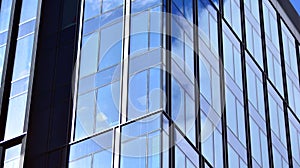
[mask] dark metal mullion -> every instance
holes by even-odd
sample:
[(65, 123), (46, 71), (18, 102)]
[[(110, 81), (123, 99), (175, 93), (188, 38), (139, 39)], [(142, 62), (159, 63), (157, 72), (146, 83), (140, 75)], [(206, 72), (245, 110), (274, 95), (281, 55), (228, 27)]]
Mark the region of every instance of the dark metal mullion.
[(262, 51), (263, 57), (264, 71), (262, 72), (263, 78), (264, 99), (265, 109), (266, 126), (267, 134), (267, 138), (269, 158), (269, 164), (272, 168), (274, 166), (273, 163), (273, 159), (272, 142), (271, 133), (270, 118), (269, 113), (268, 94), (268, 90), (267, 86), (268, 78), (268, 71), (267, 54), (266, 52), (267, 48), (266, 41), (266, 37), (264, 29), (264, 20), (263, 9), (263, 0), (259, 0), (259, 4), (260, 22), (261, 35), (262, 43)]
[(1, 145), (0, 147), (0, 167), (4, 167), (4, 163), (5, 155), (4, 157), (5, 153), (4, 155), (5, 150)]
[(296, 52), (296, 56), (298, 68), (298, 73), (299, 85), (300, 87), (300, 50), (299, 49), (300, 45), (296, 38), (295, 38)]
[[(166, 73), (165, 71), (166, 79), (166, 98), (167, 96), (166, 105), (166, 113), (170, 116), (168, 117), (172, 118), (172, 106), (171, 85), (171, 78), (172, 80), (171, 71), (171, 55), (172, 57), (171, 52), (172, 33), (171, 35), (172, 11), (171, 7), (172, 5), (172, 0), (166, 0), (166, 26)], [(169, 128), (170, 126), (169, 133), (169, 148), (170, 146), (169, 153), (169, 167), (175, 167), (175, 153), (174, 130), (174, 126), (172, 122), (169, 122)]]
[(248, 101), (248, 97), (247, 80), (246, 55), (245, 53), (247, 48), (246, 33), (246, 18), (245, 13), (244, 4), (243, 0), (240, 0), (240, 6), (241, 20), (242, 38), (241, 50), (242, 72), (243, 90), (243, 96), (244, 108), (245, 128), (245, 132), (247, 139), (246, 137), (247, 153), (247, 163), (248, 167), (252, 167), (252, 152), (251, 143), (250, 138), (251, 140), (250, 127), (250, 119)]
[(265, 25), (264, 27), (265, 22), (264, 24), (263, 7), (263, 1), (261, 0), (259, 0), (259, 5), (260, 21), (261, 36), (262, 42), (262, 46), (263, 62), (264, 67), (263, 74), (264, 76), (268, 77), (268, 68), (267, 55), (266, 51), (267, 47), (266, 42), (266, 37), (264, 29)]
[[(223, 39), (222, 20), (223, 12), (219, 13), (218, 14), (218, 34), (219, 38), (218, 42), (219, 48), (219, 58), (220, 80), (221, 100), (221, 114), (222, 130), (223, 158), (223, 164), (225, 168), (228, 167), (228, 153), (227, 138), (227, 134), (226, 111), (225, 92), (225, 78), (224, 65), (223, 46)], [(223, 11), (223, 1), (221, 0), (220, 5), (222, 10), (220, 11)], [(223, 112), (222, 110), (223, 107)]]
[(284, 56), (285, 58), (283, 44), (282, 31), (281, 22), (281, 18), (279, 13), (277, 13), (277, 21), (278, 29), (279, 41), (281, 60), (282, 72), (284, 91), (284, 96), (286, 101), (283, 101), (284, 111), (285, 128), (286, 134), (286, 141), (288, 157), (289, 167), (293, 168), (293, 163), (291, 147), (290, 135), (289, 128), (289, 123), (287, 106), (289, 105), (288, 93), (287, 84), (287, 77), (285, 65), (285, 61)]
[(268, 146), (269, 159), (269, 163), (270, 167), (274, 167), (273, 163), (273, 159), (272, 142), (272, 136), (271, 132), (270, 117), (269, 110), (268, 95), (267, 76), (263, 75), (263, 84), (264, 94), (265, 110), (266, 126)]
[(199, 64), (199, 51), (198, 32), (199, 25), (198, 22), (198, 0), (194, 0), (193, 3), (193, 24), (194, 24), (193, 28), (194, 40), (193, 44), (194, 58), (194, 77), (195, 79), (194, 84), (195, 104), (195, 113), (196, 119), (195, 117), (196, 130), (195, 128), (196, 134), (196, 146), (200, 153), (201, 153), (201, 120), (200, 115), (201, 117), (200, 104), (200, 78), (199, 69), (200, 71)]
[(0, 127), (0, 140), (4, 140), (6, 121), (10, 94), (12, 77), (13, 73), (15, 55), (16, 51), (18, 33), (20, 17), (21, 12), (22, 0), (14, 0), (13, 3), (11, 10), (12, 10), (10, 18), (10, 22), (9, 27), (7, 45), (5, 55), (5, 59), (3, 69), (3, 78), (4, 76), (3, 86), (1, 87), (0, 96)]

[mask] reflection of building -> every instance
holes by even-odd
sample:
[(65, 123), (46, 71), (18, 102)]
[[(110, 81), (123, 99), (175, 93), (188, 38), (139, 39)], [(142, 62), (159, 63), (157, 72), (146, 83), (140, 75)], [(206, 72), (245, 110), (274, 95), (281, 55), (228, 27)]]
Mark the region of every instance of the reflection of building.
[(1, 166), (8, 167), (68, 167), (74, 168), (91, 167), (190, 167), (300, 167), (300, 65), (300, 19), (288, 1), (278, 0), (192, 0), (58, 0), (47, 1), (37, 0), (2, 0), (0, 8), (0, 47), (1, 87), (0, 138)]

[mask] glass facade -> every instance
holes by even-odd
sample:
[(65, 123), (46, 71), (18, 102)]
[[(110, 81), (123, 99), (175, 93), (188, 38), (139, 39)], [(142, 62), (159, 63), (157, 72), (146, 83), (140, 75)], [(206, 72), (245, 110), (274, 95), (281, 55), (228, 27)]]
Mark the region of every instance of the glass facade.
[[(31, 97), (29, 96), (31, 91), (30, 86), (32, 83), (31, 75), (34, 65), (32, 65), (33, 59), (35, 56), (35, 38), (37, 34), (37, 26), (36, 22), (38, 18), (38, 12), (39, 0), (25, 0), (21, 1), (6, 0), (1, 1), (0, 12), (0, 23), (1, 31), (0, 40), (1, 38), (0, 47), (0, 62), (1, 94), (1, 124), (5, 126), (1, 128), (1, 148), (3, 148), (3, 153), (1, 153), (4, 158), (1, 163), (1, 166), (8, 168), (22, 167), (23, 164), (24, 142), (28, 126), (27, 118), (28, 114), (28, 110)], [(8, 92), (9, 97), (4, 96)]]
[[(179, 168), (231, 168), (300, 167), (300, 30), (290, 22), (282, 9), (277, 9), (276, 0), (82, 0), (74, 2), (64, 0), (60, 5), (54, 4), (50, 8), (44, 0), (1, 0), (0, 6), (0, 167), (10, 168), (34, 166), (82, 168), (129, 168), (133, 167), (146, 168), (174, 167)], [(42, 20), (52, 14), (56, 18), (56, 13), (48, 11), (57, 5), (57, 16), (64, 16), (58, 20)], [(62, 32), (42, 32), (39, 28), (49, 24)], [(61, 77), (60, 73), (70, 75)], [(44, 136), (37, 137), (42, 131)], [(74, 62), (65, 62), (65, 58)]]
[[(114, 56), (120, 56), (122, 71), (117, 70), (117, 80), (121, 81), (114, 87), (108, 85), (103, 98), (98, 94), (93, 92), (82, 96), (81, 88), (89, 85), (81, 82), (82, 66), (79, 73), (80, 74), (76, 122), (74, 147), (77, 146), (76, 134), (79, 129), (78, 124), (89, 130), (89, 135), (102, 133), (100, 128), (90, 122), (99, 119), (96, 109), (101, 102), (106, 105), (109, 116), (105, 115), (100, 117), (109, 120), (111, 115), (115, 115), (113, 124), (105, 128), (117, 133), (113, 138), (116, 149), (110, 152), (110, 157), (116, 158), (108, 167), (117, 165), (121, 167), (129, 167), (135, 164), (139, 167), (196, 167), (202, 166), (223, 167), (282, 167), (289, 166), (289, 157), (293, 157), (298, 150), (294, 149), (291, 156), (288, 151), (291, 145), (295, 146), (295, 139), (288, 145), (287, 137), (289, 130), (286, 126), (288, 117), (293, 114), (297, 115), (297, 105), (299, 81), (297, 59), (297, 41), (293, 36), (270, 2), (266, 0), (245, 1), (225, 0), (221, 5), (218, 1), (200, 0), (193, 1), (185, 0), (173, 0), (167, 1), (151, 0), (147, 1), (135, 0), (122, 3), (130, 3), (130, 8), (124, 6), (124, 14), (131, 14), (129, 18), (125, 17), (118, 27), (123, 34), (119, 34), (120, 44), (118, 48), (112, 45), (110, 49), (114, 49)], [(90, 67), (82, 61), (87, 49), (85, 31), (89, 25), (86, 19), (87, 11), (93, 11), (85, 4), (81, 58), (81, 64), (96, 70), (99, 54), (104, 53), (99, 35), (88, 37), (95, 40), (88, 51)], [(188, 155), (185, 148), (175, 143), (178, 133), (191, 149), (196, 149), (195, 156)], [(92, 77), (89, 81), (93, 83), (102, 83), (107, 79), (114, 81), (114, 78), (105, 73), (108, 77), (98, 78)], [(293, 138), (297, 137), (297, 128), (291, 124), (290, 128), (293, 132)], [(80, 122), (81, 113), (85, 113), (86, 124)], [(164, 120), (159, 119), (157, 112), (162, 110)], [(106, 42), (110, 43), (112, 37), (107, 37)], [(193, 158), (202, 156), (196, 163)], [(105, 2), (97, 1), (100, 7)], [(75, 164), (70, 157), (70, 166)], [(127, 99), (120, 101), (124, 94)], [(126, 38), (126, 29), (130, 38)], [(115, 104), (110, 103), (107, 100), (113, 100)], [(93, 15), (101, 13), (100, 9)], [(113, 88), (118, 88), (116, 94)], [(110, 30), (115, 26), (109, 25)], [(126, 105), (124, 109), (118, 107)], [(166, 119), (169, 124), (163, 123)], [(125, 121), (120, 119), (125, 116)], [(128, 39), (129, 45), (125, 45)]]
[[(279, 167), (287, 167), (292, 164), (288, 159), (293, 158), (297, 168), (298, 137), (297, 128), (298, 121), (299, 75), (298, 61), (299, 55), (298, 42), (269, 0), (247, 0), (243, 1), (231, 0), (218, 1), (202, 0), (172, 0), (168, 1), (152, 0), (120, 1), (111, 4), (117, 6), (111, 10), (120, 10), (119, 16), (130, 14), (130, 17), (119, 18), (119, 24), (107, 23), (107, 29), (114, 29), (115, 45), (110, 45), (108, 54), (110, 62), (115, 62), (119, 67), (103, 73), (99, 73), (99, 78), (94, 76), (84, 82), (82, 72), (95, 73), (107, 64), (98, 61), (113, 38), (106, 39), (105, 43), (101, 44), (103, 35), (86, 35), (89, 24), (86, 15), (90, 17), (92, 8), (89, 1), (85, 1), (83, 28), (83, 37), (81, 41), (81, 58), (79, 70), (79, 92), (74, 94), (78, 99), (76, 110), (75, 135), (71, 142), (71, 152), (83, 143), (108, 134), (109, 144), (105, 150), (107, 155), (97, 153), (102, 146), (95, 147), (95, 152), (83, 153), (79, 160), (74, 159), (72, 153), (69, 159), (69, 166), (72, 167), (83, 164), (87, 164), (92, 167), (103, 159), (110, 160), (105, 167), (130, 167), (135, 164), (139, 167)], [(105, 78), (109, 84), (95, 91), (88, 92)], [(93, 15), (102, 15), (105, 1), (97, 1), (100, 7)], [(107, 120), (107, 125), (103, 128), (96, 126), (99, 119)], [(100, 24), (92, 30), (97, 32), (102, 30), (101, 18), (98, 18)], [(177, 142), (177, 138), (183, 139), (184, 143)], [(102, 107), (102, 114), (96, 112)], [(122, 4), (128, 4), (119, 9)], [(85, 130), (85, 136), (81, 135)]]

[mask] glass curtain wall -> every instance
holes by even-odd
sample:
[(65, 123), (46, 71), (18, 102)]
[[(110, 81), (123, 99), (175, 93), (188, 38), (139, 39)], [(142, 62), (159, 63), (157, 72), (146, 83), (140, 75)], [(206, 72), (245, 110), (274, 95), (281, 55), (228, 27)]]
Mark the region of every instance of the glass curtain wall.
[(28, 94), (30, 74), (32, 66), (31, 64), (34, 52), (34, 41), (36, 24), (37, 12), (38, 0), (23, 0), (19, 26), (17, 44), (12, 78), (11, 85), (10, 97), (8, 111), (5, 134), (5, 140), (10, 139), (22, 134), (25, 130), (24, 129), (24, 125), (27, 108), (27, 102), (29, 99)]
[[(84, 0), (82, 35), (76, 98), (74, 133), (70, 145), (69, 167), (80, 167), (85, 164), (89, 167), (96, 167), (102, 164), (106, 167), (130, 167), (134, 165), (141, 167), (184, 167), (248, 167), (270, 167), (270, 162), (276, 167), (289, 167), (288, 143), (290, 137), (294, 165), (298, 165), (299, 114), (298, 114), (299, 70), (297, 63), (297, 42), (283, 21), (277, 18), (279, 14), (268, 0), (224, 0), (222, 4), (215, 0), (136, 0), (132, 1), (128, 0)], [(287, 115), (289, 115), (289, 128), (285, 128)], [(130, 13), (130, 17), (123, 18), (124, 13)], [(164, 12), (170, 9), (170, 18)], [(165, 107), (171, 99), (170, 109)], [(130, 3), (130, 8), (123, 4)], [(170, 96), (165, 92), (170, 89)], [(170, 67), (170, 73), (165, 71)], [(282, 85), (287, 80), (287, 86)], [(170, 80), (166, 74), (171, 75)], [(226, 115), (226, 120), (221, 118)], [(272, 152), (273, 160), (270, 160)], [(291, 136), (287, 137), (290, 131)], [(169, 47), (170, 51), (165, 51)]]

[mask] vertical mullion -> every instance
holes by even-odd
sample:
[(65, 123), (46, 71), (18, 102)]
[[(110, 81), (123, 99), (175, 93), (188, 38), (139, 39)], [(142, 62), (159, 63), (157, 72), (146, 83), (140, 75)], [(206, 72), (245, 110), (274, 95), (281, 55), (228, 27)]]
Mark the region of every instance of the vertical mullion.
[(4, 166), (4, 162), (5, 156), (4, 157), (5, 153), (4, 155), (5, 150), (3, 146), (0, 146), (0, 167), (3, 167)]
[(270, 167), (274, 167), (273, 163), (273, 159), (272, 142), (272, 137), (270, 121), (269, 109), (268, 96), (268, 86), (267, 81), (268, 83), (267, 76), (265, 75), (263, 75), (263, 85), (264, 95), (265, 111), (266, 125), (268, 146), (269, 160), (269, 165)]
[(267, 56), (266, 49), (267, 51), (266, 39), (266, 35), (264, 29), (265, 25), (264, 20), (263, 7), (263, 0), (259, 0), (259, 6), (260, 20), (260, 24), (262, 43), (262, 49), (264, 69), (263, 73), (263, 86), (264, 96), (265, 112), (267, 136), (268, 150), (269, 158), (268, 156), (270, 168), (271, 167), (273, 167), (273, 160), (272, 141), (271, 133), (270, 118), (269, 112), (268, 95), (268, 88), (267, 84), (268, 78), (268, 69)]
[(0, 114), (1, 112), (0, 121), (1, 125), (0, 126), (0, 140), (4, 140), (5, 130), (6, 120), (7, 116), (9, 100), (10, 94), (12, 77), (14, 65), (14, 61), (16, 50), (18, 33), (20, 17), (21, 12), (22, 0), (14, 0), (12, 6), (11, 11), (12, 9), (8, 33), (8, 37), (4, 63), (3, 70), (3, 78), (4, 76), (3, 86), (1, 87), (0, 96)]
[(198, 22), (198, 0), (194, 0), (193, 3), (193, 30), (194, 38), (193, 42), (194, 60), (194, 76), (195, 80), (194, 82), (195, 106), (195, 113), (196, 119), (195, 117), (196, 131), (196, 146), (200, 153), (202, 153), (201, 146), (201, 122), (200, 115), (201, 117), (200, 102), (200, 87), (199, 62), (199, 51), (198, 32), (199, 25)]
[(219, 41), (218, 39), (219, 47), (219, 58), (220, 80), (221, 100), (221, 111), (223, 107), (223, 112), (221, 112), (222, 132), (223, 152), (223, 163), (224, 167), (228, 167), (228, 155), (227, 136), (227, 126), (226, 119), (227, 121), (226, 114), (226, 110), (225, 91), (225, 73), (224, 64), (223, 45), (223, 33), (222, 26), (223, 6), (223, 1), (221, 0), (222, 2), (221, 4), (220, 2), (220, 8), (222, 12), (220, 13), (218, 13), (218, 31)]
[(225, 91), (225, 73), (224, 64), (223, 45), (223, 31), (222, 24), (223, 26), (224, 9), (224, 1), (226, 0), (220, 0), (219, 3), (219, 11), (217, 16), (218, 28), (218, 34), (219, 56), (219, 61), (220, 77), (221, 103), (221, 110), (222, 110), (223, 107), (223, 111), (221, 111), (221, 115), (222, 132), (222, 136), (223, 154), (223, 164), (225, 168), (228, 167), (228, 155), (227, 136), (227, 126), (226, 119), (227, 121), (226, 114), (226, 110)]
[(71, 142), (74, 141), (75, 137), (75, 129), (77, 113), (77, 109), (78, 93), (79, 84), (80, 72), (80, 62), (81, 58), (82, 40), (83, 33), (84, 15), (85, 1), (83, 0), (81, 0), (79, 7), (79, 21), (78, 35), (77, 39), (78, 37), (77, 49), (78, 49), (76, 58), (75, 67), (74, 71), (76, 72), (74, 76), (74, 89), (73, 102), (72, 109), (73, 107), (71, 118), (72, 116), (71, 123), (72, 121), (71, 126), (70, 138)]
[[(128, 108), (127, 110), (128, 104), (128, 98), (129, 68), (129, 55), (130, 49), (129, 51), (130, 41), (130, 36), (131, 6), (131, 0), (124, 0), (124, 12), (123, 17), (124, 15), (123, 22), (123, 45), (122, 62), (122, 66), (121, 75), (122, 73), (121, 82), (121, 100), (120, 102), (121, 108), (119, 120), (121, 125), (127, 121)], [(113, 157), (114, 161), (113, 162), (113, 167), (115, 168), (119, 168), (120, 166), (121, 145), (121, 127), (119, 127), (115, 129), (115, 133)]]
[(243, 89), (243, 96), (244, 108), (245, 128), (246, 137), (247, 153), (247, 163), (248, 167), (252, 167), (252, 153), (250, 137), (251, 137), (250, 130), (250, 119), (248, 103), (248, 98), (247, 79), (247, 75), (246, 64), (247, 66), (246, 59), (246, 54), (245, 54), (247, 46), (246, 33), (246, 19), (244, 5), (244, 1), (242, 0), (240, 0), (240, 5), (241, 21), (242, 35), (241, 54), (242, 71)]
[[(172, 10), (171, 8), (172, 4), (172, 0), (167, 0), (165, 1), (166, 3), (166, 73), (165, 71), (166, 79), (166, 98), (167, 96), (166, 105), (166, 112), (169, 116), (171, 120), (172, 118), (172, 108), (171, 83), (171, 78), (172, 80), (171, 71), (171, 55), (172, 50), (171, 48), (172, 36), (171, 32), (172, 14)], [(172, 121), (170, 122), (169, 123), (170, 130), (169, 135), (169, 148), (170, 146), (169, 153), (169, 167), (175, 167), (175, 156), (174, 129), (174, 124)]]
[(300, 45), (298, 41), (296, 40), (298, 39), (295, 39), (296, 50), (296, 54), (298, 69), (298, 73), (299, 85), (300, 87), (300, 48), (299, 50)]
[(131, 14), (130, 16), (131, 10), (131, 0), (124, 0), (125, 4), (124, 5), (124, 13), (123, 40), (123, 57), (122, 66), (121, 91), (121, 103), (120, 122), (121, 124), (126, 122), (127, 120), (127, 111), (128, 97), (129, 71), (129, 59), (130, 34), (130, 20)]
[(281, 59), (282, 73), (284, 88), (284, 93), (285, 101), (283, 101), (284, 110), (284, 116), (286, 136), (286, 141), (288, 157), (289, 167), (293, 168), (293, 162), (291, 148), (290, 134), (289, 129), (289, 125), (288, 112), (287, 108), (289, 105), (288, 93), (287, 84), (287, 77), (285, 65), (285, 57), (284, 53), (283, 42), (282, 31), (280, 14), (277, 11), (277, 22), (278, 28), (279, 42)]

